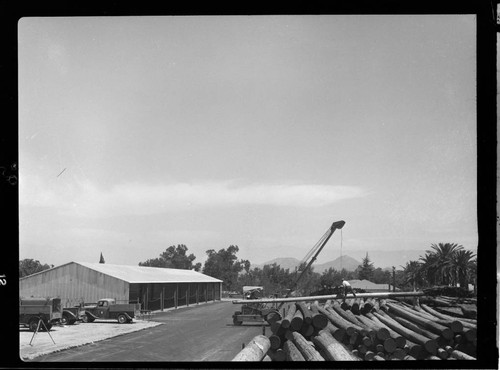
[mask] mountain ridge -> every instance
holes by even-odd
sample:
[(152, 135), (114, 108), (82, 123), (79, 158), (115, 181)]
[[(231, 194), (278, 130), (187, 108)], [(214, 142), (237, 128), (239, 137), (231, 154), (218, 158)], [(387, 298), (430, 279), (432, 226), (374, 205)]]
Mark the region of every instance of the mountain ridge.
[[(312, 267), (315, 272), (321, 273), (329, 268), (333, 268), (339, 271), (343, 268), (349, 271), (353, 271), (362, 263), (357, 260), (347, 255), (342, 255), (344, 256), (339, 257), (334, 260), (330, 261), (320, 264), (313, 264)], [(293, 272), (297, 266), (298, 267), (301, 261), (295, 258), (291, 257), (283, 257), (281, 258), (276, 258), (261, 264), (252, 264), (250, 268), (260, 268), (262, 269), (264, 265), (270, 265), (275, 263), (284, 269), (288, 269)]]
[[(374, 250), (370, 251), (356, 250), (349, 251), (342, 256), (354, 259), (358, 264), (354, 269), (361, 264), (362, 259), (365, 258), (367, 253), (370, 261), (375, 268), (380, 268), (383, 270), (392, 270), (392, 266), (395, 266), (399, 270), (410, 261), (418, 261), (420, 257), (425, 255), (427, 248), (423, 249), (402, 250), (398, 251), (386, 250)], [(255, 264), (252, 263), (252, 268), (257, 267), (261, 268), (266, 264), (271, 264), (278, 261), (283, 262), (283, 264), (277, 263), (283, 268), (290, 268), (291, 272), (299, 264), (300, 260), (292, 257), (284, 257), (280, 258), (276, 258), (263, 263)], [(329, 269), (328, 265), (336, 265), (333, 263), (341, 257), (336, 258), (338, 259), (320, 263), (317, 260), (312, 266), (316, 272), (322, 273), (325, 269)], [(347, 267), (350, 265), (343, 263), (343, 267)]]

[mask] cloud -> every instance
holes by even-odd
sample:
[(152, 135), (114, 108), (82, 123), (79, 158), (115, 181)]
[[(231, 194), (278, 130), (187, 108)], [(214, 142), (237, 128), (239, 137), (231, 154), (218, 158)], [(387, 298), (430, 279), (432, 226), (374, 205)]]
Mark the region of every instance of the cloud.
[(238, 185), (233, 181), (161, 184), (128, 183), (117, 185), (108, 191), (100, 189), (88, 181), (73, 182), (48, 188), (38, 181), (29, 182), (20, 189), (20, 204), (45, 207), (54, 207), (65, 211), (76, 212), (81, 215), (96, 216), (109, 216), (123, 214), (131, 215), (152, 214), (211, 207), (230, 207), (246, 205), (256, 205), (282, 207), (286, 206), (295, 207), (320, 207), (344, 200), (365, 196), (366, 192), (361, 188), (353, 186), (341, 186), (306, 184), (256, 184)]

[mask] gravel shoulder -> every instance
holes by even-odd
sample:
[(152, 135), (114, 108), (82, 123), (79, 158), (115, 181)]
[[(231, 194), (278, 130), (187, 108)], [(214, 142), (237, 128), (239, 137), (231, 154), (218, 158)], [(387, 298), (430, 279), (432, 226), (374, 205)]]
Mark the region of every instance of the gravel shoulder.
[(139, 320), (135, 320), (131, 323), (125, 324), (120, 324), (115, 321), (98, 321), (91, 323), (77, 323), (73, 325), (59, 326), (53, 326), (50, 331), (50, 335), (46, 332), (38, 332), (33, 339), (33, 333), (24, 328), (20, 328), (20, 359), (24, 361), (43, 355), (64, 350), (70, 348), (76, 347), (133, 332), (157, 326), (163, 324), (159, 322)]

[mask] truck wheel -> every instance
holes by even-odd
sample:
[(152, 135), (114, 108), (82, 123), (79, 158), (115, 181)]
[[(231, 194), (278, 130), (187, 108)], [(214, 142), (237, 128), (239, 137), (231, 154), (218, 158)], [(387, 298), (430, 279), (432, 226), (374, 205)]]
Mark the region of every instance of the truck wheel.
[(82, 316), (82, 321), (85, 323), (90, 323), (94, 321), (95, 319), (93, 318), (89, 315), (86, 314)]
[(127, 323), (128, 321), (127, 317), (123, 314), (119, 314), (117, 318), (118, 322), (121, 324)]
[(63, 314), (62, 318), (60, 320), (61, 324), (64, 325), (68, 325), (70, 324), (69, 319), (67, 315)]
[(39, 319), (37, 318), (32, 318), (29, 322), (28, 324), (29, 328), (30, 331), (35, 332), (38, 326)]
[(240, 315), (241, 313), (240, 311), (236, 311), (233, 316), (233, 324), (237, 326), (238, 326), (242, 325), (242, 321), (240, 321), (238, 320), (237, 315)]

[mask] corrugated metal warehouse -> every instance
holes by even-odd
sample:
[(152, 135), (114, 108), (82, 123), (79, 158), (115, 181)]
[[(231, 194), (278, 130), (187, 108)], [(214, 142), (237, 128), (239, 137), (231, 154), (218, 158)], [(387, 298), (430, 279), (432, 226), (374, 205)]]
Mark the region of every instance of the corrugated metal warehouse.
[(115, 298), (118, 303), (142, 303), (142, 309), (149, 310), (158, 310), (166, 308), (181, 306), (221, 299), (221, 280), (190, 270), (93, 263), (72, 262), (19, 279), (20, 297), (60, 297), (63, 307), (71, 307), (83, 302), (88, 303), (95, 302), (102, 298)]

